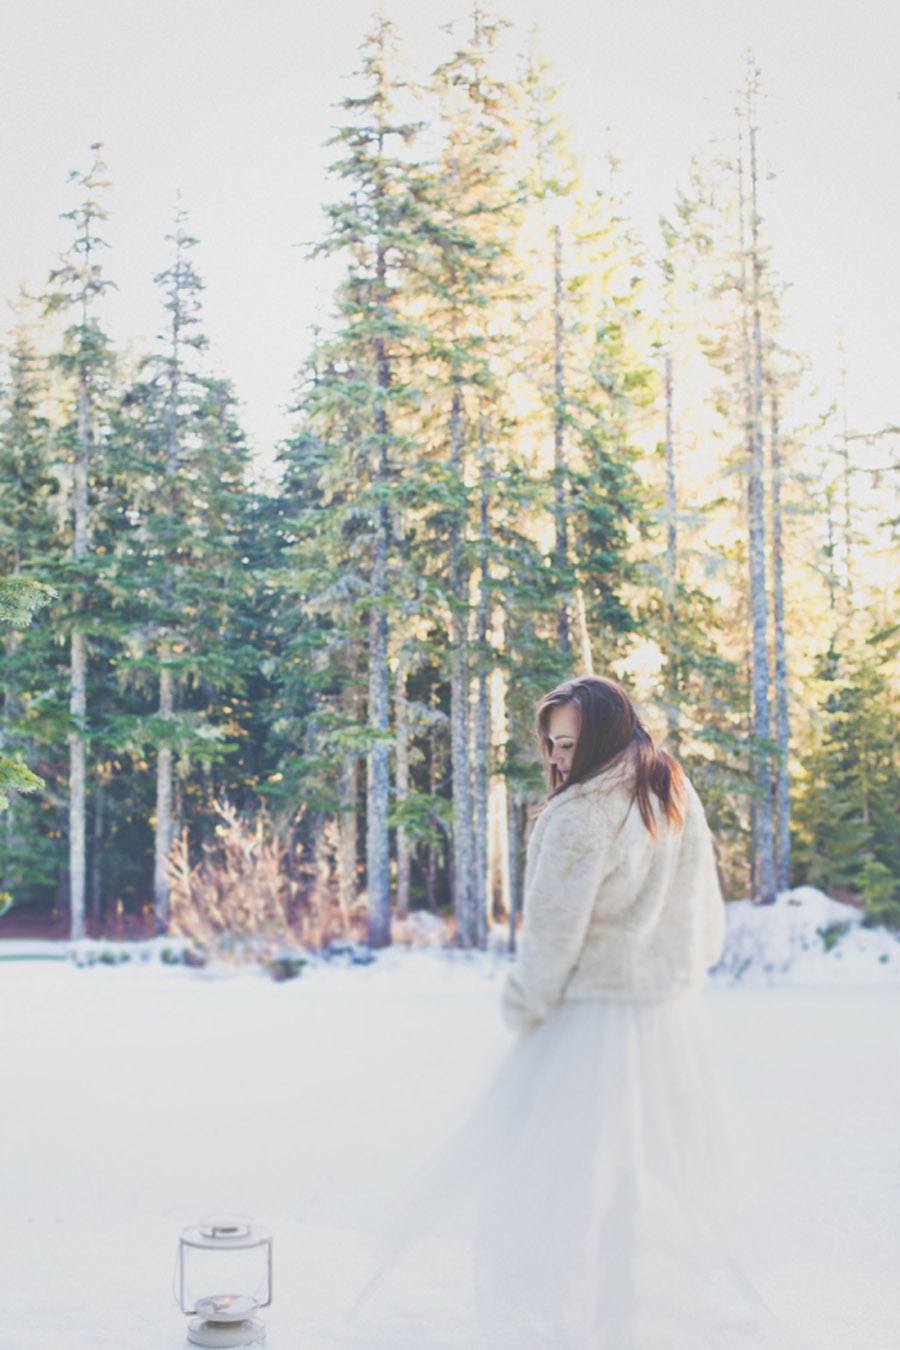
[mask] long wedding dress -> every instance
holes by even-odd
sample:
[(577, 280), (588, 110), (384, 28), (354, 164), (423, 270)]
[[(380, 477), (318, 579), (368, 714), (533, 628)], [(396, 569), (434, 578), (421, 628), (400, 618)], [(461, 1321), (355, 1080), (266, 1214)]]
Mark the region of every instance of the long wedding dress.
[(610, 998), (564, 1000), (538, 1027), (514, 1039), (476, 1096), (412, 1182), (377, 1242), (365, 1288), (351, 1291), (327, 1329), (301, 1346), (415, 1347), (422, 1350), (821, 1350), (869, 1350), (876, 1342), (797, 1330), (777, 1316), (735, 1255), (748, 1177), (745, 1135), (718, 1062), (701, 989), (662, 1001)]

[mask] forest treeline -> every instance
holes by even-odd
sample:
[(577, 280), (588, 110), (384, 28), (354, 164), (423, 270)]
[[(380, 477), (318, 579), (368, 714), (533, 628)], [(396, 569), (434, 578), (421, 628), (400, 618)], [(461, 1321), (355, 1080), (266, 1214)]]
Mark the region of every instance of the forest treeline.
[(640, 241), (630, 221), (621, 165), (610, 156), (608, 183), (590, 182), (577, 161), (549, 70), (532, 41), (510, 76), (511, 26), (478, 6), (447, 38), (446, 59), (415, 86), (401, 77), (394, 27), (379, 17), (363, 40), (355, 91), (340, 102), (318, 253), (339, 270), (331, 322), (310, 332), (291, 397), (292, 432), (276, 447), (277, 475), (257, 477), (232, 382), (213, 373), (202, 313), (202, 253), (179, 195), (172, 230), (160, 244), (158, 341), (141, 354), (118, 351), (104, 328), (104, 300), (116, 274), (103, 234), (110, 178), (101, 143), (70, 180), (70, 247), (38, 296), (19, 296), (0, 389), (0, 547), (2, 651), (0, 906), (66, 915), (74, 937), (128, 913), (168, 928), (173, 848), (214, 851), (223, 800), (247, 818), (290, 822), (300, 896), (326, 890), (347, 914), (364, 907), (368, 942), (389, 943), (392, 919), (422, 906), (453, 915), (457, 943), (476, 947), (520, 909), (528, 811), (546, 791), (532, 728), (534, 701), (560, 680), (585, 671), (614, 675), (632, 690), (652, 730), (687, 766), (714, 826), (725, 893), (764, 901), (803, 881), (863, 904), (871, 920), (900, 925), (897, 762), (893, 726), (898, 645), (888, 563), (897, 532), (886, 489), (895, 428), (851, 429), (840, 389), (817, 394), (808, 362), (785, 343), (784, 292), (765, 235), (758, 110), (760, 73), (749, 55), (727, 148), (698, 153), (652, 245)]

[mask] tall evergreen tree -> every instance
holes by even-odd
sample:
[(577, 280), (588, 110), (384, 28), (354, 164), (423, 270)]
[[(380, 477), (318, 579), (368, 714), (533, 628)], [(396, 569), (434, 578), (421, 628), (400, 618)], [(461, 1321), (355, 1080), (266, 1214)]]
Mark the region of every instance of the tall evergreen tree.
[[(48, 603), (55, 592), (33, 578), (18, 575), (9, 577), (0, 577), (0, 623), (27, 626), (36, 611)], [(45, 786), (44, 781), (26, 765), (19, 754), (11, 755), (0, 753), (0, 812), (8, 812), (11, 793), (31, 793)], [(8, 876), (0, 879), (0, 918), (12, 907), (15, 898)], [(0, 743), (0, 751), (9, 748), (9, 739), (6, 729), (6, 707), (8, 696), (4, 690), (4, 733)], [(7, 830), (5, 853), (8, 859), (11, 852), (11, 831)]]
[(629, 224), (611, 159), (610, 183), (604, 191), (592, 191), (584, 182), (555, 106), (556, 92), (549, 80), (546, 64), (532, 51), (524, 78), (531, 166), (527, 179), (532, 208), (521, 245), (532, 281), (530, 302), (524, 309), (526, 378), (538, 395), (538, 437), (549, 431), (553, 449), (549, 481), (553, 496), (554, 571), (560, 596), (556, 636), (563, 669), (572, 669), (575, 645), (570, 634), (573, 620), (580, 622), (579, 651), (586, 668), (593, 668), (592, 641), (597, 642), (602, 665), (608, 666), (624, 652), (636, 618), (624, 592), (636, 578), (630, 553), (633, 540), (647, 525), (633, 434), (653, 402), (653, 381), (645, 356), (650, 334), (641, 309), (641, 249)]
[(292, 410), (299, 419), (296, 431), (279, 446), (280, 491), (276, 500), (272, 559), (266, 580), (271, 598), (268, 626), (277, 640), (270, 731), (277, 767), (265, 795), (285, 807), (298, 800), (306, 804), (302, 827), (304, 842), (322, 871), (328, 820), (337, 814), (337, 890), (345, 916), (355, 901), (358, 881), (357, 852), (362, 823), (358, 777), (366, 753), (365, 662), (367, 579), (370, 514), (358, 498), (367, 481), (360, 421), (353, 409), (352, 366), (338, 336), (333, 343), (318, 339), (298, 381)]
[[(557, 642), (563, 662), (570, 663), (572, 651), (571, 625), (574, 589), (570, 551), (569, 495), (570, 440), (569, 413), (571, 342), (573, 283), (567, 272), (569, 238), (563, 227), (574, 215), (574, 198), (579, 186), (578, 173), (567, 130), (556, 109), (558, 91), (551, 82), (548, 64), (539, 51), (533, 34), (522, 79), (527, 135), (525, 142), (530, 158), (525, 180), (529, 199), (532, 237), (527, 242), (531, 292), (525, 323), (531, 334), (529, 366), (538, 376), (543, 405), (552, 426), (553, 460), (551, 475), (553, 494), (554, 566), (562, 595), (557, 614)], [(534, 323), (538, 311), (547, 315), (543, 322)], [(538, 280), (542, 262), (545, 280), (542, 286)]]
[(794, 849), (799, 880), (830, 890), (845, 888), (861, 897), (871, 920), (900, 927), (900, 850), (896, 825), (896, 805), (900, 784), (895, 733), (898, 652), (898, 625), (882, 626), (872, 617), (862, 635), (842, 631), (819, 661), (812, 686), (818, 708), (801, 759), (801, 775), (794, 827)]
[(68, 562), (60, 575), (60, 589), (65, 598), (70, 639), (69, 826), (69, 891), (70, 929), (73, 940), (85, 933), (86, 855), (86, 749), (89, 733), (87, 701), (88, 661), (86, 599), (97, 571), (91, 556), (91, 481), (98, 449), (102, 449), (105, 416), (108, 412), (110, 379), (115, 363), (111, 343), (94, 315), (94, 302), (116, 283), (104, 277), (100, 254), (107, 244), (95, 230), (109, 216), (101, 198), (109, 183), (106, 164), (100, 154), (101, 143), (93, 143), (93, 162), (86, 172), (71, 170), (69, 178), (84, 195), (79, 203), (61, 216), (73, 223), (73, 239), (60, 267), (51, 271), (45, 302), (45, 314), (76, 310), (76, 321), (64, 331), (61, 349), (51, 354), (50, 363), (70, 384), (76, 408), (61, 430), (58, 444), (71, 463), (71, 538)]
[[(34, 344), (32, 326), (26, 311), (26, 297), (18, 301), (18, 316), (7, 358), (0, 411), (0, 608), (8, 628), (2, 645), (2, 714), (0, 718), (0, 747), (5, 753), (0, 765), (0, 798), (5, 799), (8, 788), (31, 792), (47, 783), (24, 766), (23, 753), (33, 759), (38, 749), (28, 732), (28, 715), (32, 693), (40, 697), (48, 675), (46, 647), (30, 632), (23, 634), (33, 614), (57, 595), (40, 580), (56, 550), (56, 528), (51, 498), (57, 485), (50, 471), (50, 426), (42, 406), (46, 397), (46, 374)], [(12, 901), (21, 898), (26, 877), (42, 870), (33, 861), (47, 852), (33, 823), (40, 810), (15, 798), (8, 802), (3, 828), (0, 888)]]
[[(0, 577), (0, 622), (25, 626), (30, 622), (34, 612), (49, 602), (52, 591), (33, 578), (17, 576), (13, 577)], [(5, 809), (9, 803), (9, 793), (11, 789), (23, 792), (30, 792), (44, 785), (42, 779), (31, 771), (20, 759), (3, 755), (0, 759), (0, 809)], [(9, 742), (5, 734), (2, 744), (5, 749)]]
[[(747, 435), (752, 426), (753, 331), (747, 240), (740, 235), (744, 212), (740, 180), (729, 161), (713, 156), (693, 159), (687, 187), (679, 192), (672, 221), (662, 217), (663, 341), (671, 360), (672, 442), (663, 444), (669, 470), (669, 505), (663, 517), (677, 528), (678, 612), (658, 613), (666, 656), (666, 707), (670, 722), (675, 701), (680, 734), (691, 723), (686, 759), (705, 791), (727, 863), (727, 881), (743, 888), (745, 803), (756, 801), (755, 739), (752, 733), (752, 680), (741, 690), (745, 672), (752, 665), (751, 614), (746, 516), (734, 508), (748, 501), (752, 462)], [(784, 495), (803, 476), (792, 447), (790, 463), (784, 448), (803, 441), (804, 428), (786, 436), (779, 416), (777, 445), (770, 439), (769, 475), (761, 465), (759, 505), (764, 512), (767, 477), (772, 482), (772, 606), (774, 615), (775, 697), (779, 743), (777, 801), (780, 860), (789, 861), (782, 828), (789, 807), (784, 793), (788, 761), (786, 625), (783, 566), (790, 539), (784, 525), (797, 511), (797, 494)], [(760, 247), (760, 332), (763, 336), (763, 384), (770, 406), (775, 399), (780, 410), (799, 383), (802, 363), (780, 342), (782, 287)], [(711, 385), (713, 369), (725, 373), (727, 386)], [(678, 399), (679, 383), (692, 390), (692, 400)], [(686, 679), (685, 661), (700, 661), (692, 676)], [(740, 496), (727, 490), (731, 479), (741, 485)], [(673, 494), (671, 480), (677, 470), (682, 480)], [(687, 603), (682, 586), (695, 596), (695, 605)], [(787, 884), (779, 870), (779, 889)], [(775, 744), (761, 747), (774, 755)], [(718, 441), (723, 450), (710, 453)]]
[[(443, 135), (426, 224), (428, 252), (424, 261), (424, 312), (429, 334), (429, 454), (431, 478), (441, 491), (423, 519), (416, 549), (447, 615), (453, 815), (453, 886), (457, 944), (466, 947), (486, 944), (487, 929), (488, 833), (488, 782), (491, 766), (491, 716), (488, 689), (490, 675), (495, 521), (499, 513), (497, 471), (508, 424), (504, 416), (503, 371), (508, 367), (509, 343), (501, 321), (517, 291), (513, 247), (521, 194), (516, 177), (516, 102), (514, 90), (493, 72), (493, 56), (503, 25), (476, 4), (468, 32), (432, 76), (432, 88), (440, 114)], [(474, 634), (471, 609), (474, 582), (477, 596)], [(478, 667), (474, 701), (471, 689), (473, 666)]]
[(153, 713), (142, 709), (117, 720), (123, 745), (155, 750), (153, 905), (157, 932), (168, 926), (168, 856), (185, 800), (175, 809), (175, 756), (179, 760), (182, 791), (187, 788), (192, 768), (201, 769), (201, 810), (209, 811), (213, 768), (233, 747), (230, 696), (239, 692), (250, 663), (245, 643), (233, 640), (232, 623), (240, 605), (245, 571), (241, 553), (249, 452), (238, 421), (235, 395), (228, 381), (210, 373), (204, 359), (209, 343), (200, 326), (202, 282), (190, 256), (198, 241), (187, 230), (187, 212), (178, 204), (173, 233), (165, 236), (173, 247), (172, 262), (154, 278), (162, 293), (167, 326), (159, 339), (161, 350), (140, 359), (136, 376), (123, 396), (117, 424), (121, 492), (128, 504), (129, 527), (118, 546), (118, 594), (122, 608), (125, 650), (118, 664), (122, 682), (146, 695), (154, 683), (157, 703)]
[(368, 668), (366, 834), (369, 943), (376, 947), (390, 943), (389, 781), (390, 617), (397, 605), (396, 527), (402, 536), (396, 492), (403, 464), (413, 464), (408, 422), (415, 409), (414, 360), (420, 338), (406, 306), (410, 275), (420, 248), (422, 170), (415, 160), (415, 141), (421, 125), (398, 112), (408, 87), (394, 72), (397, 42), (393, 25), (381, 14), (361, 45), (363, 94), (344, 98), (339, 105), (350, 118), (329, 141), (340, 150), (329, 172), (346, 186), (346, 196), (325, 206), (330, 228), (317, 253), (345, 258), (347, 271), (339, 289), (337, 331), (323, 355), (319, 377), (310, 385), (307, 414), (327, 418), (355, 460), (351, 500), (344, 508), (355, 517), (359, 554), (357, 574), (364, 578), (367, 631), (365, 650)]

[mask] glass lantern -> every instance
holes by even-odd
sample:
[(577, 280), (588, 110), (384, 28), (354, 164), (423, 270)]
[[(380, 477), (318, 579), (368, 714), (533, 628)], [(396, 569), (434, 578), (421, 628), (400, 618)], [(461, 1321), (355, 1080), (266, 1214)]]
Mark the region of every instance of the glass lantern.
[(191, 1316), (187, 1331), (188, 1340), (193, 1344), (209, 1347), (241, 1347), (261, 1344), (267, 1336), (263, 1322), (254, 1315), (272, 1302), (272, 1231), (240, 1216), (223, 1215), (202, 1218), (198, 1224), (184, 1228), (180, 1235), (175, 1276), (177, 1282), (176, 1299), (183, 1313)]

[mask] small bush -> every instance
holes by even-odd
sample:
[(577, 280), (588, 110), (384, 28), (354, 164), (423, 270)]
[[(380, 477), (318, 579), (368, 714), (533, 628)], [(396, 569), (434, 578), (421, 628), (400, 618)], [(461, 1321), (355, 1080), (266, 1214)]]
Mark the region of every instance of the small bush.
[(850, 922), (839, 922), (829, 925), (823, 929), (816, 929), (822, 940), (826, 952), (831, 951), (845, 934), (849, 931), (850, 926)]
[(453, 921), (426, 910), (412, 910), (403, 919), (392, 917), (392, 941), (397, 944), (417, 948), (432, 946), (446, 946), (452, 943), (454, 926)]

